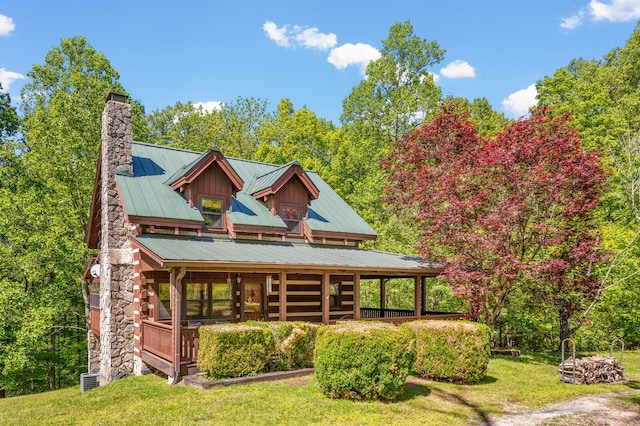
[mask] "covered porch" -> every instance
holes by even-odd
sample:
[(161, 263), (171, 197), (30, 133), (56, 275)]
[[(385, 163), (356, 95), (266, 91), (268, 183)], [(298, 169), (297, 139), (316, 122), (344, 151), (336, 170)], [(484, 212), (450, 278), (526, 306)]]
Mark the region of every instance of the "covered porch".
[[(138, 269), (134, 286), (134, 298), (135, 352), (145, 363), (172, 377), (195, 373), (199, 342), (198, 327), (208, 324), (242, 322), (250, 320), (269, 321), (304, 321), (327, 324), (342, 320), (378, 320), (398, 323), (422, 318), (459, 319), (461, 315), (424, 311), (423, 290), (426, 278), (435, 277), (443, 271), (441, 265), (415, 257), (370, 251), (349, 247), (267, 242), (255, 242), (144, 236), (135, 238)], [(390, 309), (383, 305), (375, 308), (360, 307), (361, 279), (379, 279), (382, 286), (390, 277), (408, 280), (413, 284), (413, 309)]]

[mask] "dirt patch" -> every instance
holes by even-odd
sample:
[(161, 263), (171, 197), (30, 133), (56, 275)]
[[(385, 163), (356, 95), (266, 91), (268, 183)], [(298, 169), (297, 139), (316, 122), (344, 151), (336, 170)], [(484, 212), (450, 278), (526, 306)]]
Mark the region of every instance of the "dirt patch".
[(494, 426), (539, 425), (573, 425), (596, 426), (606, 425), (611, 426), (634, 425), (640, 424), (640, 407), (636, 404), (622, 403), (616, 398), (624, 396), (640, 395), (640, 389), (621, 393), (601, 394), (587, 396), (572, 400), (551, 404), (535, 412), (513, 413), (492, 419), (487, 424)]

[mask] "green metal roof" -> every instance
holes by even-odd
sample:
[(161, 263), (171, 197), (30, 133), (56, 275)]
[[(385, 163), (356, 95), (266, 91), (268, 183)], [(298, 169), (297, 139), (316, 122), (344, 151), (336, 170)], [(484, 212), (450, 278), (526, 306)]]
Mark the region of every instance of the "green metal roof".
[[(202, 214), (195, 208), (189, 207), (187, 200), (178, 192), (173, 190), (170, 185), (171, 180), (182, 174), (202, 158), (203, 153), (156, 145), (134, 142), (132, 146), (133, 162), (133, 175), (123, 174), (116, 176), (127, 215), (147, 217), (196, 221), (203, 222)], [(237, 193), (233, 203), (233, 211), (227, 215), (233, 224), (264, 226), (286, 228), (285, 224), (278, 216), (274, 216), (265, 205), (251, 196), (256, 187), (263, 187), (286, 171), (294, 162), (284, 166), (231, 158), (225, 158), (245, 183), (245, 188)], [(314, 172), (304, 171), (319, 190), (319, 197), (310, 203), (309, 217), (305, 220), (311, 230), (376, 236), (375, 231)]]
[(436, 274), (442, 271), (442, 266), (434, 262), (424, 262), (420, 257), (366, 250), (352, 247), (295, 243), (250, 241), (223, 239), (151, 235), (134, 236), (135, 241), (160, 258), (165, 267), (179, 266), (184, 264), (203, 266), (225, 265), (229, 266), (236, 265), (246, 267), (248, 263), (253, 268), (295, 267), (368, 272), (409, 273)]
[(265, 174), (256, 177), (254, 181), (251, 189), (251, 193), (255, 193), (264, 189), (272, 187), (278, 180), (281, 176), (285, 174), (289, 168), (298, 163), (296, 162), (290, 162), (271, 171)]

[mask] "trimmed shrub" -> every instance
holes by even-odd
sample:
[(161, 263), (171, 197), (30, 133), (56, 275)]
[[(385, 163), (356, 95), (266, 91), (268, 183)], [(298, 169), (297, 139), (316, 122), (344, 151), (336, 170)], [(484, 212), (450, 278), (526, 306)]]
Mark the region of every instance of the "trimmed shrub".
[(314, 343), (318, 326), (307, 322), (262, 322), (253, 321), (246, 323), (254, 326), (258, 326), (269, 330), (272, 334), (271, 344), (268, 349), (269, 369), (273, 371), (285, 371), (309, 367), (313, 366)]
[(404, 390), (404, 385), (415, 358), (415, 338), (410, 330), (379, 322), (345, 322), (330, 326), (321, 326), (317, 333), (314, 356), (315, 375), (322, 390), (328, 397), (358, 400), (371, 400), (378, 399), (393, 400), (398, 398)]
[(226, 325), (211, 325), (200, 327), (199, 332), (199, 349), (197, 366), (200, 370), (207, 373), (209, 378), (214, 380), (226, 378), (256, 375), (265, 371), (268, 363), (268, 348), (271, 344), (271, 333), (261, 327), (245, 325), (224, 324)]
[(403, 324), (401, 327), (415, 332), (417, 352), (413, 373), (423, 378), (462, 383), (474, 383), (480, 380), (485, 376), (490, 356), (490, 335), (489, 328), (483, 324), (461, 321), (419, 320)]

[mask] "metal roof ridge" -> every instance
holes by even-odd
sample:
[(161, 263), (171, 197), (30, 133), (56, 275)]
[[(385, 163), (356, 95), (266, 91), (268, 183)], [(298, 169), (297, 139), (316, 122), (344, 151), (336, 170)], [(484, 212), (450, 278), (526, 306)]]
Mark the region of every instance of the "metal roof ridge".
[(256, 176), (257, 181), (258, 180), (271, 174), (275, 173), (279, 171), (283, 171), (289, 169), (291, 166), (296, 165), (300, 166), (300, 165), (297, 160), (295, 160), (282, 165), (280, 165), (275, 169), (261, 175)]
[(191, 150), (167, 145), (162, 145), (145, 142), (139, 141), (135, 141), (135, 140), (131, 142), (134, 144), (141, 145), (149, 147), (170, 150), (179, 151), (196, 154), (202, 154), (202, 152), (200, 151)]

